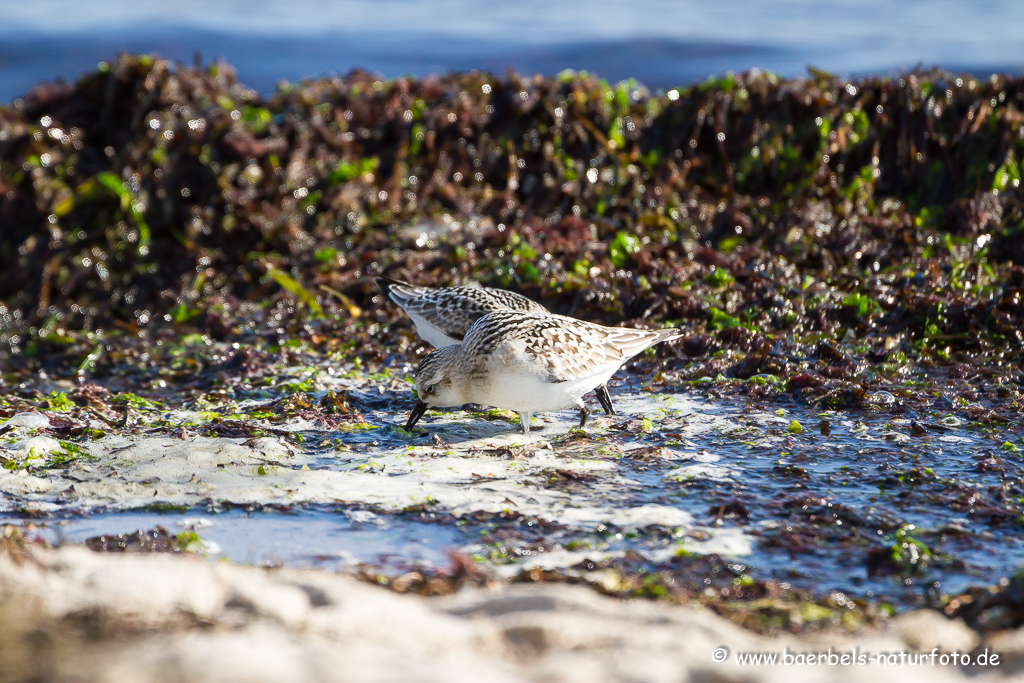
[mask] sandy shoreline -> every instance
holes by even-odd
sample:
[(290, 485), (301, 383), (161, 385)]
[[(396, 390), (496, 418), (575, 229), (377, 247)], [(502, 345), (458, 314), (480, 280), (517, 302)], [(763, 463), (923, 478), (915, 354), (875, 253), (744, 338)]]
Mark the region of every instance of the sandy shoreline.
[[(982, 640), (972, 630), (933, 611), (910, 612), (894, 619), (887, 627), (852, 636), (831, 630), (802, 636), (758, 637), (705, 610), (646, 601), (610, 599), (578, 586), (520, 585), (470, 589), (440, 599), (398, 595), (345, 576), (315, 570), (265, 569), (208, 562), (189, 555), (101, 555), (76, 546), (52, 550), (32, 548), (25, 557), (9, 539), (0, 561), (0, 680), (99, 681), (578, 681), (919, 681), (994, 680), (1024, 671), (1024, 630), (1001, 632)], [(736, 660), (744, 653), (858, 653), (868, 655), (944, 652), (999, 653), (999, 665), (984, 667), (868, 663), (862, 666), (742, 666)], [(729, 650), (723, 663), (714, 661), (716, 647)]]

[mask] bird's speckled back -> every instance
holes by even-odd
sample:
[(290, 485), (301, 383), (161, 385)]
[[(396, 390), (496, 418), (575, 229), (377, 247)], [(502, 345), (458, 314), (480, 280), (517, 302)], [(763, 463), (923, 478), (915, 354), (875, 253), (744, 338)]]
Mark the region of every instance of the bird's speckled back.
[(675, 329), (649, 330), (608, 327), (557, 315), (501, 310), (487, 314), (474, 323), (463, 340), (458, 358), (463, 365), (463, 373), (476, 374), (497, 354), (512, 352), (524, 356), (522, 360), (545, 370), (550, 382), (564, 382), (616, 368), (654, 344), (681, 336), (681, 332)]
[(471, 326), (481, 317), (491, 312), (501, 310), (513, 310), (548, 315), (547, 309), (532, 300), (510, 291), (481, 287), (470, 287), (430, 288), (379, 278), (378, 283), (391, 299), (411, 316), (432, 326), (451, 339), (458, 341), (463, 339)]

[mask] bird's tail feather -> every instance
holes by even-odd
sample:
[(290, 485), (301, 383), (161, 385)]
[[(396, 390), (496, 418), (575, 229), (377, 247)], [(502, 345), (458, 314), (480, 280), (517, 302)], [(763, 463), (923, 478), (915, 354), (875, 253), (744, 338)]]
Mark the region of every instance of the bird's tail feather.
[(410, 300), (422, 296), (428, 292), (430, 288), (426, 288), (390, 278), (380, 276), (375, 278), (376, 283), (387, 297), (397, 304), (402, 305)]
[(682, 336), (682, 332), (674, 328), (668, 328), (656, 331), (621, 328), (612, 328), (617, 331), (612, 336), (612, 340), (622, 351), (627, 358), (632, 358), (650, 347), (662, 342), (672, 340)]

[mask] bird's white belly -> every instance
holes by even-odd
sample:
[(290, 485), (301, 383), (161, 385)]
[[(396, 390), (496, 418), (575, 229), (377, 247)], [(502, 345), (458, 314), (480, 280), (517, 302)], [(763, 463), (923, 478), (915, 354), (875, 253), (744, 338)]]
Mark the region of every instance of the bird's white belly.
[(542, 412), (577, 408), (577, 402), (581, 397), (609, 379), (615, 370), (604, 372), (599, 375), (558, 383), (552, 383), (534, 373), (524, 372), (517, 372), (515, 367), (492, 373), (488, 381), (469, 388), (472, 402), (520, 412)]

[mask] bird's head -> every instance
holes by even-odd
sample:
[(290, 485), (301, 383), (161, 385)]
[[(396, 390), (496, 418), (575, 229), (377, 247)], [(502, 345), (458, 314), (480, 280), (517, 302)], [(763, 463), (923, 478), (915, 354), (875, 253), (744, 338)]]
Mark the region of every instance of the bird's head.
[(428, 407), (448, 407), (461, 405), (467, 402), (464, 398), (460, 383), (454, 381), (455, 355), (458, 351), (458, 346), (454, 345), (435, 350), (426, 356), (415, 371), (415, 383), (418, 399), (406, 427), (410, 431)]

